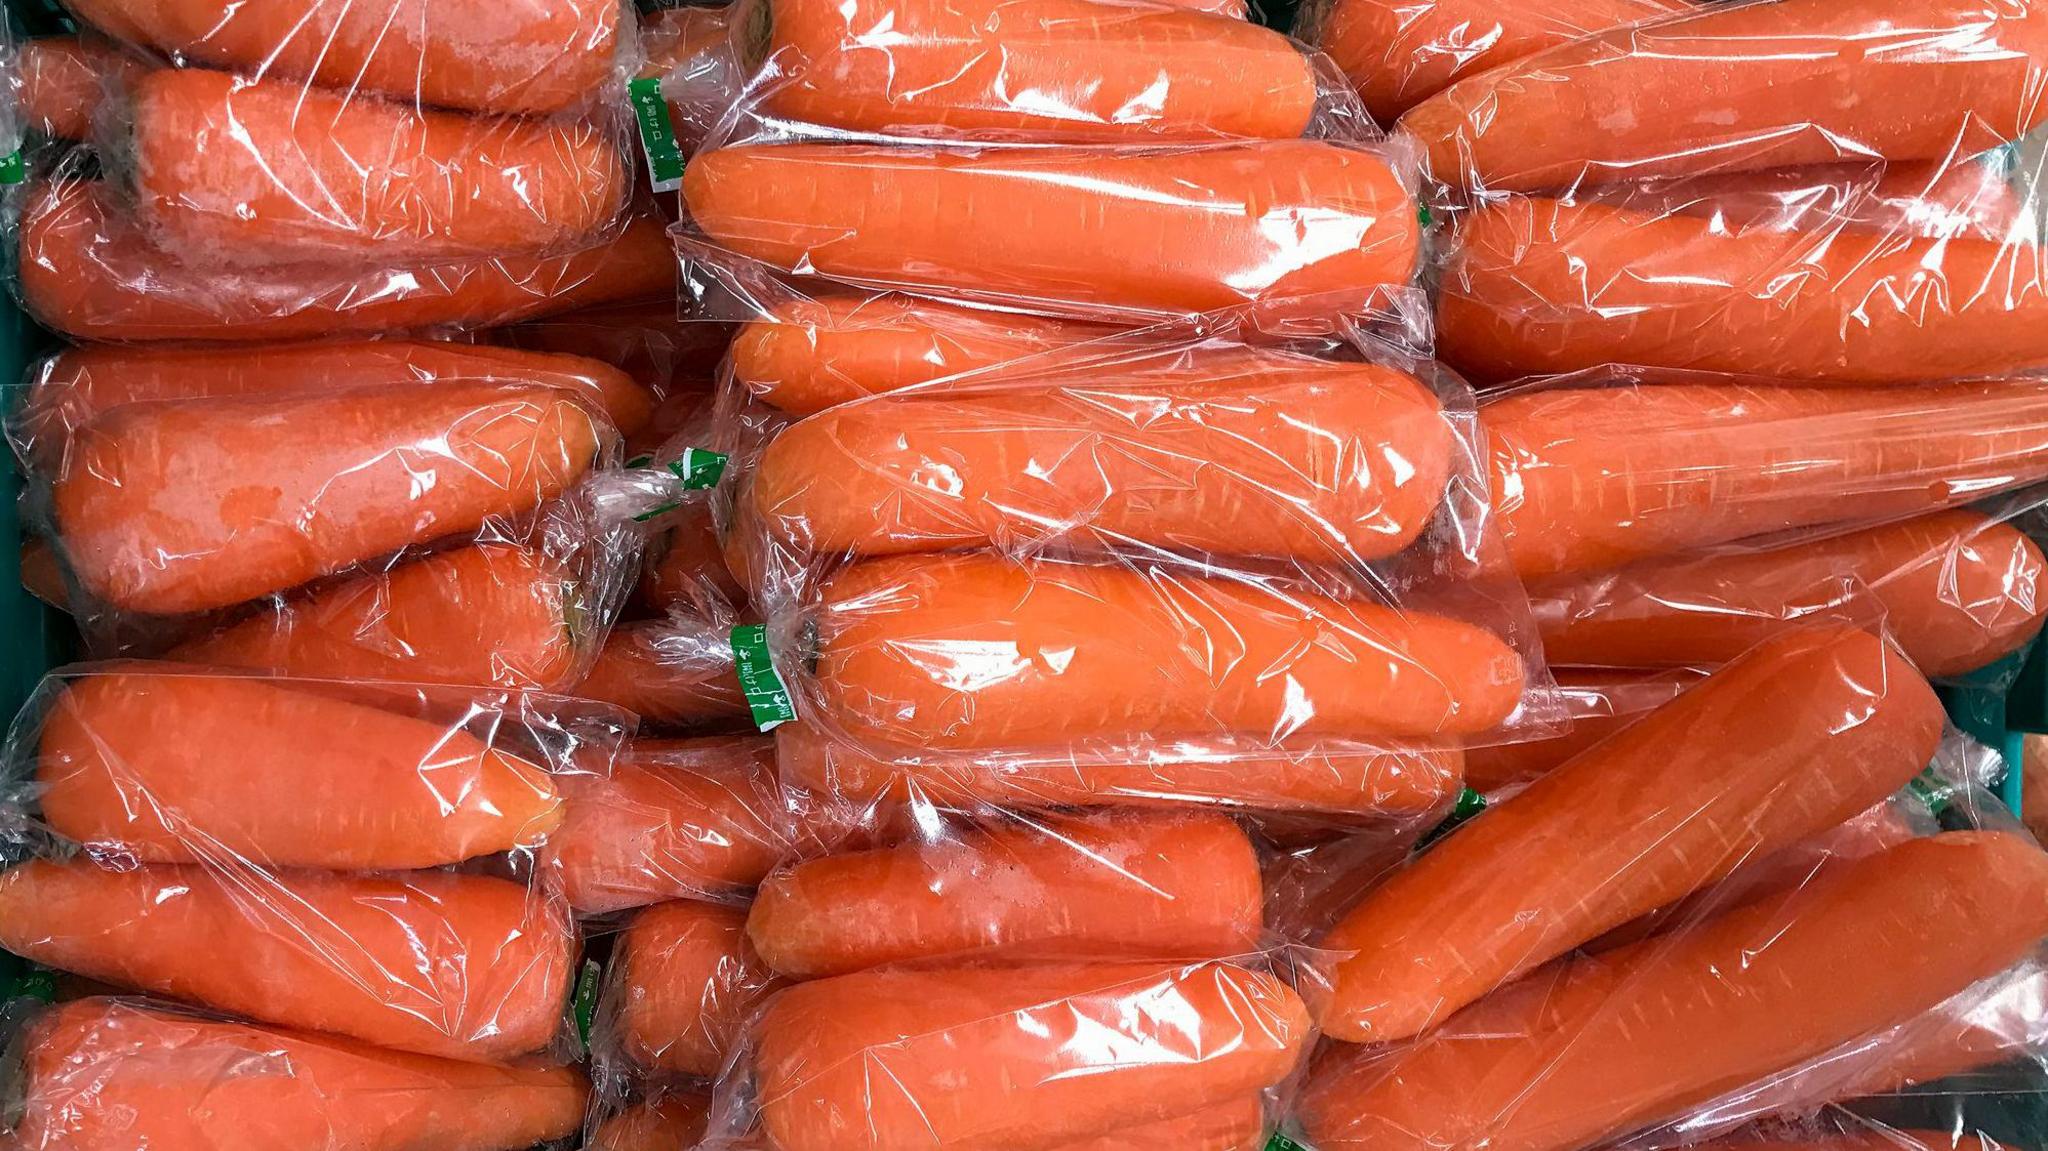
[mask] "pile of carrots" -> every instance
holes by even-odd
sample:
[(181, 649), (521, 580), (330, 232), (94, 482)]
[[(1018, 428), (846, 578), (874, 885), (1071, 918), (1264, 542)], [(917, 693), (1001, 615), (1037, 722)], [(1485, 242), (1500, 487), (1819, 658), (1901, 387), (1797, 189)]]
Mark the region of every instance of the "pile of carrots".
[[(78, 32), (21, 45), (7, 76), (29, 133), (11, 239), (21, 307), (57, 337), (5, 413), (24, 481), (24, 581), (77, 624), (81, 661), (50, 672), (0, 749), (0, 948), (51, 975), (21, 988), (6, 1146), (28, 1149), (598, 1151), (1552, 1151), (1956, 1151), (1993, 1145), (1970, 1093), (2048, 1063), (2048, 854), (1993, 789), (2048, 803), (2048, 743), (2007, 766), (1950, 724), (1938, 688), (2010, 675), (2048, 618), (2039, 518), (2048, 484), (2048, 276), (2010, 144), (2048, 118), (2048, 15), (2030, 2), (1325, 0), (1284, 35), (1232, 0), (764, 0), (636, 13), (611, 0), (65, 1)], [(1885, 1097), (1937, 1084), (1958, 1109), (1926, 1129), (1891, 1126)]]

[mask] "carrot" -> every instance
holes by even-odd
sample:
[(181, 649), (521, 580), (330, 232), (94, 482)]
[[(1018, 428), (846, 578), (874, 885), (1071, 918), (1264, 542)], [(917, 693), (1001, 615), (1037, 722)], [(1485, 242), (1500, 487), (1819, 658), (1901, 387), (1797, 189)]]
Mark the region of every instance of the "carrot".
[(1316, 76), (1308, 59), (1283, 35), (1253, 24), (1164, 4), (1103, 5), (1092, 0), (1020, 0), (965, 5), (958, 0), (772, 0), (768, 60), (788, 78), (763, 90), (765, 108), (776, 116), (859, 132), (921, 134), (944, 132), (983, 138), (1013, 134), (1068, 143), (1245, 137), (1284, 139), (1303, 135), (1318, 105)]
[(85, 675), (66, 681), (43, 723), (36, 769), (42, 815), (57, 833), (95, 848), (109, 847), (146, 862), (205, 862), (247, 857), (264, 866), (363, 869), (429, 868), (537, 844), (562, 821), (561, 799), (548, 771), (459, 729), (292, 687), (285, 681), (182, 672), (126, 671)]
[(1732, 173), (1629, 186), (1617, 191), (1616, 201), (1641, 208), (1655, 205), (1662, 211), (1714, 218), (1728, 230), (1836, 228), (1930, 238), (1961, 237), (2005, 241), (2026, 212), (2019, 184), (1999, 159), (1978, 158), (1973, 160), (1886, 164), (1847, 163)]
[(1419, 1142), (1446, 1151), (1558, 1151), (1589, 1146), (1674, 1117), (1734, 1086), (1752, 1083), (1918, 1015), (2029, 954), (2048, 930), (2048, 857), (2024, 837), (1998, 833), (1951, 833), (1911, 842), (1827, 876), (1795, 894), (1728, 913), (1692, 930), (1545, 970), (1461, 1013), (1432, 1035), (1404, 1047), (1364, 1049), (1321, 1065), (1306, 1088), (1300, 1115), (1311, 1145), (1324, 1149), (1415, 1147)]
[(33, 39), (22, 45), (16, 66), (16, 101), (27, 126), (48, 136), (66, 140), (90, 140), (109, 82), (125, 88), (151, 69), (148, 63), (102, 40), (67, 35)]
[(1028, 548), (1048, 542), (1288, 558), (1314, 563), (1362, 563), (1400, 552), (1430, 527), (1450, 479), (1456, 438), (1437, 398), (1402, 370), (1239, 347), (1191, 351), (1167, 372), (1120, 379), (1114, 369), (1076, 373), (1080, 380), (971, 395), (879, 397), (820, 413), (784, 429), (762, 453), (748, 491), (760, 521), (794, 548), (826, 554), (882, 555), (973, 547)]
[(527, 0), (509, 5), (488, 0), (424, 0), (396, 5), (335, 7), (312, 0), (252, 7), (228, 0), (164, 3), (153, 0), (77, 0), (69, 6), (85, 21), (190, 63), (357, 93), (379, 93), (405, 102), (497, 113), (549, 114), (581, 105), (612, 80), (621, 31), (618, 6), (606, 0)]
[(1061, 347), (1106, 338), (1115, 328), (1043, 317), (974, 310), (897, 295), (878, 296), (828, 295), (815, 300), (800, 299), (774, 304), (765, 317), (743, 324), (733, 339), (728, 359), (735, 378), (751, 395), (792, 414), (808, 415), (851, 400), (1039, 356)]
[[(1099, 737), (1244, 735), (1269, 747), (1286, 738), (1433, 736), (1482, 732), (1505, 720), (1520, 699), (1523, 679), (1519, 658), (1498, 637), (1476, 626), (1419, 612), (1171, 571), (964, 556), (870, 561), (833, 578), (822, 596), (817, 686), (825, 711), (859, 738), (938, 749), (1067, 743)], [(990, 664), (946, 653), (1014, 652)]]
[(731, 613), (747, 603), (748, 595), (726, 567), (723, 542), (718, 532), (709, 500), (687, 504), (670, 518), (670, 526), (650, 542), (639, 589), (641, 603), (660, 615), (680, 611), (703, 617)]
[(1728, 382), (1545, 388), (1508, 395), (1482, 406), (1480, 421), (1489, 434), (1496, 509), (1513, 567), (1526, 578), (1599, 570), (1768, 533), (1838, 524), (1866, 524), (1933, 512), (2048, 477), (2048, 388), (2030, 379), (1874, 389), (1820, 389)]
[(1610, 929), (1719, 880), (1750, 856), (1768, 853), (1848, 819), (1902, 787), (1925, 767), (1940, 741), (1945, 712), (1926, 682), (1880, 639), (1862, 631), (1814, 628), (1772, 640), (1671, 702), (1533, 783), (1517, 797), (1469, 822), (1378, 888), (1323, 940), (1326, 950), (1355, 953), (1339, 961), (1322, 1026), (1336, 1038), (1354, 1042), (1398, 1040), (1421, 1032), (1508, 981)]
[(108, 999), (91, 999), (52, 1008), (29, 1025), (19, 1124), (10, 1145), (25, 1149), (144, 1147), (157, 1151), (270, 1151), (282, 1147), (348, 1147), (368, 1151), (405, 1151), (426, 1146), (449, 1151), (513, 1151), (574, 1133), (581, 1123), (588, 1085), (580, 1071), (566, 1067), (496, 1067), (394, 1052), (328, 1037), (274, 1031)]
[(594, 464), (610, 428), (572, 396), (547, 387), (450, 384), (354, 389), (343, 393), (177, 401), (122, 407), (94, 421), (72, 438), (72, 467), (53, 484), (53, 505), (58, 537), (75, 575), (90, 593), (124, 610), (161, 614), (203, 611), (286, 589), (415, 544), (474, 532), (493, 517), (523, 514), (567, 489)]
[(1336, 0), (1320, 13), (1320, 24), (1307, 36), (1332, 58), (1358, 91), (1368, 111), (1382, 123), (1391, 123), (1413, 106), (1461, 79), (1599, 31), (1628, 26), (1691, 8), (1684, 0), (1523, 0), (1509, 7), (1480, 0)]
[(1570, 720), (1570, 730), (1550, 738), (1469, 748), (1465, 752), (1465, 785), (1486, 794), (1540, 777), (1670, 701), (1699, 681), (1702, 673), (1689, 669), (1653, 672), (1557, 667), (1552, 670), (1559, 694)]
[(1858, 1072), (1832, 1094), (1838, 1099), (1891, 1094), (1924, 1084), (2006, 1063), (2039, 1046), (2045, 1032), (2038, 1005), (2048, 993), (2048, 976), (2035, 971), (2007, 979), (2005, 986), (1964, 1014), (1941, 1013), (1903, 1028), (1879, 1060)]
[(425, 872), (393, 877), (307, 872), (264, 874), (181, 865), (143, 865), (117, 871), (83, 860), (33, 860), (0, 874), (0, 946), (19, 956), (96, 979), (288, 1027), (333, 1032), (397, 1050), (479, 1061), (508, 1059), (544, 1048), (559, 1030), (575, 954), (575, 938), (566, 918), (520, 884), (480, 875)]
[(1412, 196), (1381, 155), (1317, 141), (1269, 141), (1249, 144), (1171, 149), (931, 150), (836, 144), (736, 146), (700, 154), (688, 165), (683, 192), (696, 225), (724, 246), (773, 266), (874, 286), (942, 289), (954, 296), (1098, 312), (1107, 309), (1158, 314), (1201, 312), (1242, 304), (1324, 296), (1326, 305), (1352, 309), (1410, 281), (1418, 263), (1419, 225)]
[(677, 1151), (695, 1146), (702, 1141), (707, 1130), (712, 1101), (707, 1095), (687, 1091), (663, 1092), (658, 1098), (632, 1105), (602, 1122), (591, 1136), (587, 1145), (593, 1151)]
[(632, 187), (618, 150), (597, 126), (571, 121), (484, 121), (278, 82), (250, 82), (221, 73), (167, 68), (136, 81), (133, 111), (137, 210), (168, 249), (218, 261), (261, 265), (327, 255), (379, 260), (442, 259), (563, 249), (613, 221)]
[(750, 909), (746, 930), (758, 954), (778, 972), (798, 979), (835, 975), (904, 960), (969, 952), (977, 948), (1064, 949), (1086, 954), (1175, 957), (1236, 954), (1254, 949), (1263, 923), (1259, 865), (1250, 840), (1234, 821), (1217, 814), (1158, 812), (1056, 817), (965, 833), (948, 842), (921, 842), (800, 862), (767, 878)]
[(1972, 511), (1956, 509), (1812, 542), (1753, 552), (1696, 555), (1648, 561), (1609, 572), (1554, 577), (1529, 586), (1547, 658), (1562, 663), (1627, 667), (1721, 663), (1802, 617), (1826, 612), (1869, 589), (1884, 608), (1885, 625), (1906, 655), (1928, 676), (1952, 676), (1977, 669), (2023, 646), (2041, 629), (2043, 554), (2022, 532)]
[(657, 299), (600, 305), (530, 321), (495, 332), (490, 338), (504, 345), (534, 351), (591, 358), (617, 367), (646, 389), (659, 395), (706, 391), (732, 334), (732, 325), (705, 321), (680, 322), (672, 291)]
[(1966, 237), (1926, 239), (1832, 226), (1796, 229), (1732, 227), (1719, 217), (1661, 213), (1623, 205), (1519, 198), (1475, 210), (1459, 225), (1437, 305), (1438, 345), (1443, 358), (1479, 381), (1624, 363), (1848, 383), (1901, 383), (2007, 373), (2048, 360), (2048, 293), (2040, 289), (2031, 248)]
[[(2025, 134), (2048, 114), (2037, 93), (2048, 69), (2048, 17), (1979, 0), (1786, 0), (1772, 5), (1709, 6), (1646, 26), (1620, 27), (1546, 49), (1458, 83), (1408, 110), (1399, 126), (1423, 144), (1433, 173), (1447, 182), (1521, 191), (1650, 177), (1823, 163), (1845, 159), (1916, 161), (1973, 155)], [(1895, 102), (1899, 92), (1915, 92), (1915, 115), (1900, 115)]]
[(761, 963), (746, 941), (744, 909), (679, 900), (644, 909), (619, 938), (613, 961), (616, 968), (612, 1024), (625, 1054), (644, 1068), (707, 1077), (718, 1073), (751, 1010), (782, 985)]
[(731, 649), (723, 630), (708, 625), (645, 622), (620, 625), (608, 635), (584, 681), (573, 690), (579, 696), (620, 706), (639, 715), (644, 725), (656, 727), (718, 726), (748, 719), (750, 713), (736, 677)]
[(986, 1151), (1038, 1151), (1236, 1101), (1275, 1085), (1291, 1073), (1312, 1038), (1306, 1009), (1290, 987), (1272, 975), (1216, 961), (1179, 966), (1127, 963), (880, 969), (794, 986), (772, 1000), (756, 1021), (754, 1058), (762, 1120), (770, 1141), (783, 1151), (906, 1151), (911, 1148)]
[(984, 804), (1017, 808), (1130, 806), (1152, 807), (1204, 802), (1259, 810), (1402, 817), (1426, 814), (1442, 807), (1458, 792), (1462, 760), (1477, 753), (1420, 744), (1315, 749), (1290, 745), (1275, 749), (1247, 739), (1239, 749), (1167, 745), (1143, 754), (1002, 762), (967, 754), (904, 748), (888, 759), (801, 722), (776, 728), (776, 754), (783, 778), (799, 786), (863, 803), (925, 801), (968, 807)]
[(67, 610), (70, 596), (61, 561), (55, 550), (46, 539), (39, 537), (24, 538), (21, 542), (19, 563), (22, 585), (29, 593), (47, 605), (62, 610)]
[(113, 207), (101, 184), (85, 182), (31, 188), (21, 230), (19, 272), (24, 307), (51, 328), (82, 340), (200, 340), (245, 342), (316, 338), (448, 326), (492, 326), (588, 306), (674, 292), (674, 251), (657, 220), (637, 217), (615, 238), (563, 255), (542, 258), (505, 256), (448, 263), (294, 264), (258, 269), (214, 269), (183, 263), (147, 241), (134, 220)]
[(1255, 1151), (1266, 1143), (1266, 1121), (1260, 1096), (1248, 1095), (1238, 1100), (1219, 1104), (1178, 1117), (1147, 1123), (1061, 1146), (1057, 1151)]

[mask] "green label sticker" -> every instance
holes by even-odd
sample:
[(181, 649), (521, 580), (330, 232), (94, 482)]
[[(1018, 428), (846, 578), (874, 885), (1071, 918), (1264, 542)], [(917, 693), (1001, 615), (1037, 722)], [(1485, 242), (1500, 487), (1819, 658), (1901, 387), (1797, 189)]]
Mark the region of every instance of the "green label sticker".
[(669, 192), (680, 188), (684, 169), (684, 159), (671, 122), (668, 103), (662, 95), (659, 77), (641, 77), (629, 84), (629, 95), (635, 114), (653, 188), (658, 192)]
[(1453, 812), (1422, 838), (1417, 849), (1426, 848), (1485, 810), (1487, 802), (1483, 794), (1469, 787), (1464, 787), (1455, 801)]
[(1429, 228), (1433, 222), (1432, 212), (1427, 204), (1418, 204), (1418, 221), (1421, 227), (1425, 229)]
[(667, 466), (681, 480), (685, 489), (708, 489), (716, 486), (722, 477), (729, 457), (725, 454), (698, 448), (689, 448), (684, 450), (682, 457)]
[(765, 732), (797, 718), (793, 699), (786, 685), (773, 666), (764, 625), (744, 625), (731, 629), (730, 642), (742, 690), (758, 729)]
[(25, 164), (21, 151), (17, 148), (0, 159), (0, 185), (10, 185), (22, 183), (25, 178)]
[(652, 454), (643, 453), (626, 460), (623, 466), (628, 469), (638, 469), (650, 467), (655, 462)]
[(1906, 785), (1909, 791), (1926, 806), (1930, 813), (1938, 817), (1954, 804), (1956, 789), (1932, 768), (1928, 768)]
[(644, 523), (681, 507), (681, 501), (670, 501), (633, 517), (633, 523)]
[(601, 981), (602, 967), (595, 959), (586, 959), (581, 970), (574, 992), (572, 1010), (581, 1043), (586, 1050), (589, 1046)]
[(1308, 1150), (1285, 1134), (1276, 1131), (1271, 1137), (1265, 1146), (1264, 1151), (1306, 1151)]

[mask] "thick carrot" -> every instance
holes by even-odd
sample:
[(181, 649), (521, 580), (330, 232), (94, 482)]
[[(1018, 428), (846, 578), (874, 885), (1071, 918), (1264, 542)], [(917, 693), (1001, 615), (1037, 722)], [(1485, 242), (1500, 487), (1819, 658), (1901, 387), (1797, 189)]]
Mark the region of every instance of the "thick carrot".
[(526, 513), (565, 490), (591, 467), (610, 432), (600, 416), (569, 394), (546, 387), (453, 384), (353, 389), (343, 393), (173, 401), (115, 409), (75, 434), (69, 454), (74, 465), (53, 486), (54, 517), (61, 546), (77, 578), (93, 595), (123, 610), (160, 614), (204, 611), (287, 589), (414, 544), (474, 532), (491, 518)]
[[(818, 688), (827, 711), (858, 738), (938, 749), (1067, 743), (1097, 737), (1241, 735), (1274, 747), (1287, 738), (1408, 737), (1482, 732), (1504, 721), (1520, 700), (1524, 676), (1518, 655), (1494, 634), (1473, 625), (1420, 612), (1167, 570), (963, 556), (868, 561), (831, 580), (819, 612)], [(1011, 652), (991, 662), (962, 653)]]
[(1558, 691), (1571, 723), (1567, 733), (1550, 738), (1470, 748), (1465, 751), (1465, 784), (1484, 794), (1538, 778), (1672, 700), (1699, 681), (1703, 673), (1688, 669), (1654, 672), (1559, 667), (1552, 670)]
[(1432, 1035), (1403, 1047), (1366, 1049), (1325, 1062), (1310, 1079), (1300, 1114), (1312, 1145), (1324, 1149), (1435, 1147), (1450, 1151), (1561, 1151), (1593, 1145), (1672, 1117), (1735, 1086), (1752, 1083), (1918, 1015), (2029, 954), (2048, 931), (2048, 856), (2025, 837), (1998, 833), (1951, 833), (1911, 842), (1823, 878), (1795, 894), (1728, 913), (1695, 929), (1542, 971), (1461, 1013)]
[(492, 326), (589, 306), (674, 293), (675, 257), (662, 225), (654, 218), (636, 217), (618, 237), (572, 253), (544, 258), (505, 256), (448, 263), (295, 264), (256, 269), (216, 269), (183, 262), (153, 246), (96, 181), (31, 187), (21, 229), (18, 270), (24, 306), (47, 325), (81, 340), (193, 340), (246, 342), (315, 338), (450, 326)]
[(1166, 4), (1103, 5), (1093, 0), (853, 0), (772, 0), (768, 59), (788, 78), (763, 90), (764, 104), (774, 115), (853, 131), (908, 134), (953, 133), (981, 138), (1008, 136), (1072, 143), (1245, 137), (1282, 139), (1300, 136), (1309, 127), (1317, 105), (1317, 79), (1308, 59), (1285, 37), (1261, 26)]
[[(1977, 0), (1782, 0), (1773, 4), (1713, 5), (1655, 24), (1613, 29), (1544, 50), (1459, 82), (1407, 111), (1399, 126), (1425, 146), (1434, 175), (1449, 182), (1521, 191), (1649, 177), (1823, 163), (1846, 159), (1914, 161), (1973, 155), (2025, 134), (2048, 114), (2038, 91), (2048, 74), (2048, 14)], [(1900, 92), (1917, 94), (1909, 115), (1897, 106)]]
[(760, 523), (794, 547), (825, 554), (882, 555), (975, 547), (1030, 548), (1047, 542), (1360, 564), (1399, 552), (1428, 529), (1446, 492), (1456, 439), (1439, 401), (1412, 376), (1393, 368), (1231, 346), (1201, 349), (1179, 359), (1171, 375), (1137, 373), (1126, 382), (1112, 369), (1076, 372), (1059, 384), (957, 396), (884, 396), (835, 408), (790, 425), (767, 446), (747, 490)]
[(637, 714), (645, 727), (717, 726), (745, 720), (750, 713), (736, 677), (731, 649), (723, 630), (706, 625), (653, 622), (623, 624), (610, 632), (583, 682), (574, 689), (575, 695), (617, 705)]
[(1671, 702), (1531, 784), (1523, 793), (1470, 822), (1376, 889), (1321, 944), (1342, 953), (1322, 1022), (1328, 1034), (1352, 1042), (1397, 1040), (1420, 1033), (1499, 986), (1605, 932), (1720, 879), (1748, 858), (1777, 850), (1862, 812), (1915, 777), (1932, 758), (1944, 725), (1942, 705), (1922, 677), (1880, 638), (1852, 629), (1814, 628), (1772, 640)]
[(110, 82), (124, 87), (150, 71), (150, 64), (104, 41), (72, 35), (33, 39), (22, 45), (16, 67), (16, 99), (27, 126), (49, 136), (66, 140), (89, 140)]
[(1266, 1117), (1259, 1095), (1248, 1095), (1238, 1100), (1215, 1105), (1178, 1117), (1141, 1124), (1059, 1147), (1057, 1151), (1254, 1151), (1264, 1145), (1266, 1137)]
[(582, 104), (612, 80), (620, 37), (619, 6), (607, 0), (416, 0), (372, 6), (332, 5), (311, 0), (250, 6), (229, 0), (165, 3), (155, 0), (76, 0), (68, 6), (86, 22), (191, 63), (355, 93), (386, 95), (403, 102), (495, 113), (548, 114)]
[(1281, 979), (1222, 962), (1174, 966), (1129, 963), (881, 969), (793, 986), (770, 1002), (756, 1022), (754, 1059), (763, 1124), (773, 1144), (784, 1151), (1039, 1151), (1239, 1100), (1283, 1081), (1306, 1051), (1312, 1030), (1304, 1004)]
[(657, 1098), (634, 1104), (603, 1121), (591, 1135), (587, 1145), (593, 1151), (674, 1151), (694, 1147), (703, 1140), (708, 1126), (712, 1101), (708, 1095), (687, 1091), (665, 1091)]
[(1851, 383), (1911, 383), (1940, 378), (1998, 375), (2048, 360), (2048, 294), (2035, 282), (2040, 270), (2031, 247), (1967, 237), (1927, 239), (1828, 225), (1799, 229), (1733, 227), (1716, 215), (1673, 214), (1624, 205), (1515, 198), (1473, 211), (1458, 227), (1437, 307), (1439, 350), (1445, 360), (1481, 381), (1623, 363)]
[(453, 113), (426, 111), (280, 82), (250, 82), (216, 72), (167, 68), (136, 81), (133, 106), (137, 210), (169, 250), (232, 264), (265, 264), (343, 255), (378, 261), (500, 255), (566, 248), (615, 219), (631, 187), (618, 150), (597, 126), (574, 121), (485, 121)]
[(730, 613), (747, 604), (747, 594), (726, 566), (723, 541), (717, 529), (709, 500), (692, 502), (670, 517), (668, 527), (650, 543), (639, 588), (640, 601), (650, 610), (665, 615), (680, 611), (707, 618)]
[(55, 831), (75, 841), (153, 862), (214, 862), (241, 857), (262, 866), (381, 870), (435, 867), (537, 844), (564, 819), (555, 781), (545, 769), (459, 729), (263, 679), (229, 675), (138, 670), (84, 675), (66, 682), (44, 720), (35, 768), (41, 813)]
[(745, 936), (745, 909), (679, 900), (644, 909), (619, 938), (613, 961), (616, 968), (611, 1021), (624, 1054), (644, 1067), (694, 1076), (716, 1075), (754, 1006), (782, 985), (754, 954)]
[(1544, 388), (1507, 395), (1481, 407), (1481, 422), (1489, 434), (1495, 505), (1514, 567), (1524, 578), (1592, 571), (1775, 532), (1837, 524), (1867, 524), (1941, 510), (2048, 477), (2048, 387), (2031, 379), (1901, 387), (1821, 389), (1727, 381)]
[(1511, 6), (1474, 0), (1334, 0), (1322, 12), (1310, 38), (1327, 52), (1356, 88), (1369, 111), (1383, 123), (1391, 123), (1411, 107), (1461, 79), (1596, 32), (1637, 23), (1689, 9), (1685, 0), (1521, 0)]
[(1761, 551), (1701, 555), (1649, 561), (1608, 572), (1560, 576), (1531, 583), (1529, 591), (1547, 657), (1559, 663), (1624, 667), (1721, 663), (1802, 617), (1845, 611), (1867, 588), (1883, 608), (1886, 628), (1917, 667), (1931, 677), (1973, 671), (2023, 646), (2039, 631), (2048, 603), (2042, 595), (2043, 557), (2036, 545), (2014, 527), (1969, 510), (1954, 510), (1820, 540)]
[(743, 325), (733, 339), (728, 359), (736, 380), (751, 394), (783, 410), (804, 416), (859, 398), (1027, 359), (1059, 348), (1105, 338), (1116, 330), (1105, 326), (1036, 316), (975, 310), (895, 295), (868, 297), (835, 294), (816, 299), (798, 299), (773, 305), (769, 315)]
[(580, 1125), (589, 1088), (580, 1070), (567, 1067), (499, 1067), (400, 1053), (328, 1037), (277, 1031), (178, 1013), (119, 1000), (90, 999), (57, 1006), (31, 1022), (24, 1040), (25, 1064), (13, 1147), (27, 1149), (146, 1147), (154, 1151), (272, 1151), (284, 1147), (346, 1147), (367, 1151), (515, 1151), (572, 1134)]
[(1109, 813), (1018, 821), (937, 843), (920, 842), (805, 861), (769, 876), (757, 894), (747, 921), (748, 934), (760, 956), (779, 973), (800, 979), (835, 975), (910, 959), (966, 953), (978, 948), (1061, 949), (1085, 955), (1183, 957), (1237, 954), (1254, 949), (1264, 920), (1259, 864), (1250, 839), (1232, 819), (1214, 813)]
[(1418, 263), (1419, 227), (1413, 196), (1381, 155), (1317, 141), (1269, 142), (1147, 151), (1104, 147), (1024, 151), (907, 149), (835, 144), (740, 146), (699, 154), (685, 173), (684, 196), (695, 223), (723, 245), (771, 265), (874, 286), (926, 287), (968, 298), (1024, 302), (1070, 310), (1175, 314), (1320, 296), (1318, 307), (1356, 308), (1409, 281)]
[(933, 753), (927, 749), (903, 748), (900, 756), (886, 758), (800, 722), (776, 728), (776, 753), (782, 777), (795, 785), (861, 802), (922, 800), (970, 807), (981, 804), (1023, 808), (1132, 806), (1150, 807), (1205, 803), (1259, 810), (1370, 816), (1416, 816), (1439, 809), (1457, 793), (1462, 778), (1461, 761), (1477, 753), (1430, 746), (1271, 747), (1247, 738), (1239, 747), (1166, 745), (1138, 755), (994, 761), (968, 753)]
[(114, 871), (81, 858), (70, 862), (34, 860), (0, 874), (0, 945), (18, 955), (85, 976), (288, 1027), (334, 1032), (397, 1050), (472, 1060), (503, 1060), (538, 1050), (552, 1041), (562, 1020), (577, 945), (568, 919), (523, 885), (485, 876), (429, 871), (393, 877), (307, 872), (264, 874), (180, 865), (144, 865)]

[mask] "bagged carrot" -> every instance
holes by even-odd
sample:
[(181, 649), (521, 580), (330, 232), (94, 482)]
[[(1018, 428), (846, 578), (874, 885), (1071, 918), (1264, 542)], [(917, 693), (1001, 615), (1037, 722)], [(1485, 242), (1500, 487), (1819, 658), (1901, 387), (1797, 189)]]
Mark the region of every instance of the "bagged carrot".
[(1553, 668), (1558, 693), (1570, 721), (1569, 730), (1557, 736), (1469, 749), (1464, 753), (1466, 786), (1486, 794), (1538, 778), (1674, 699), (1700, 681), (1706, 673), (1696, 669), (1676, 668), (1661, 672), (1561, 667)]
[(652, 1097), (614, 1110), (596, 1123), (585, 1145), (593, 1151), (668, 1151), (696, 1146), (702, 1140), (708, 1127), (712, 1100), (698, 1091), (663, 1091)]
[(709, 621), (680, 617), (666, 620), (629, 622), (611, 630), (574, 692), (580, 696), (615, 705), (637, 715), (643, 727), (650, 729), (727, 729), (746, 720), (749, 712), (735, 673), (727, 627)]
[(121, 90), (151, 70), (149, 62), (94, 36), (64, 35), (31, 39), (22, 45), (12, 79), (16, 102), (27, 127), (59, 140), (90, 140), (109, 85)]
[(726, 326), (715, 323), (679, 321), (673, 291), (662, 291), (657, 298), (593, 306), (522, 323), (490, 333), (489, 339), (507, 347), (600, 360), (623, 371), (655, 396), (671, 397), (707, 389), (732, 333)]
[(595, 1049), (617, 1052), (641, 1068), (702, 1077), (717, 1075), (752, 1010), (783, 983), (762, 965), (745, 938), (745, 910), (683, 900), (641, 910), (617, 940), (593, 1038)]

